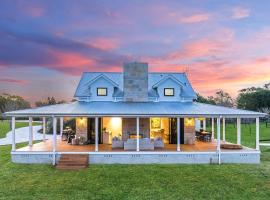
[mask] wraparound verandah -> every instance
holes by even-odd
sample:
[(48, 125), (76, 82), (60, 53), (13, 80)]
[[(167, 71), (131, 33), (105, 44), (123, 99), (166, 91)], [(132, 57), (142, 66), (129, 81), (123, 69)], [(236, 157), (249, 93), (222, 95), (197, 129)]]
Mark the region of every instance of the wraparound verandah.
[[(140, 148), (140, 142), (139, 138), (140, 130), (139, 131), (140, 123), (140, 118), (144, 118), (145, 116), (136, 117), (136, 132), (137, 136), (136, 151), (125, 151), (122, 149), (112, 149), (110, 145), (98, 144), (98, 134), (96, 134), (95, 140), (95, 144), (83, 146), (72, 146), (58, 139), (57, 138), (57, 133), (56, 129), (57, 125), (57, 118), (60, 118), (60, 136), (63, 129), (63, 116), (51, 116), (53, 119), (53, 140), (47, 140), (44, 136), (44, 141), (33, 145), (32, 117), (29, 117), (29, 143), (28, 147), (16, 149), (15, 138), (15, 117), (12, 117), (13, 142), (12, 145), (12, 155), (29, 155), (33, 154), (37, 155), (40, 153), (44, 153), (52, 156), (52, 161), (54, 165), (57, 161), (57, 155), (72, 153), (88, 153), (92, 155), (111, 155), (115, 154), (134, 155), (141, 155), (145, 154), (152, 155), (169, 155), (174, 154), (185, 155), (194, 155), (207, 154), (216, 156), (217, 163), (222, 163), (221, 154), (238, 154), (243, 157), (247, 154), (259, 153), (259, 118), (256, 118), (256, 149), (244, 148), (240, 150), (229, 150), (221, 149), (221, 143), (226, 142), (226, 134), (225, 125), (222, 132), (223, 137), (221, 141), (221, 120), (225, 124), (225, 118), (220, 116), (219, 117), (211, 116), (212, 120), (212, 133), (214, 133), (214, 119), (217, 118), (217, 127), (216, 140), (207, 143), (196, 141), (195, 145), (180, 144), (180, 130), (178, 127), (177, 130), (177, 144), (167, 144), (162, 148), (157, 148), (152, 151), (142, 151)], [(241, 118), (237, 117), (237, 143), (241, 145)], [(86, 117), (95, 117), (96, 133), (98, 133), (97, 127), (99, 116), (83, 116)], [(177, 126), (180, 127), (180, 118), (184, 116), (169, 116), (177, 119)], [(43, 116), (43, 127), (45, 126), (46, 118), (47, 117)], [(194, 116), (185, 116), (183, 117), (194, 118)], [(203, 127), (205, 128), (205, 123), (203, 123)], [(153, 117), (161, 117), (159, 116), (150, 116)], [(200, 118), (204, 116), (196, 116)], [(214, 134), (211, 135), (214, 139)]]

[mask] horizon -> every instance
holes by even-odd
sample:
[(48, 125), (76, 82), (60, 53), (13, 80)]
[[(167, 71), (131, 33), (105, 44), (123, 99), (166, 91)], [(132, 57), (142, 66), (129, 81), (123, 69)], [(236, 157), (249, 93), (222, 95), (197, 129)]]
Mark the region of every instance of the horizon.
[(204, 96), (211, 96), (221, 89), (227, 92), (235, 99), (239, 90), (250, 87), (260, 87), (270, 82), (270, 47), (267, 42), (270, 38), (270, 15), (268, 11), (270, 2), (265, 0), (258, 3), (250, 0), (245, 2), (225, 1), (218, 2), (210, 0), (201, 2), (195, 1), (184, 2), (176, 1), (140, 1), (127, 2), (122, 0), (112, 1), (66, 1), (7, 1), (3, 0), (0, 4), (0, 93), (7, 93), (22, 96), (33, 105), (37, 101), (53, 96), (58, 100), (70, 101), (72, 99), (82, 73), (94, 71), (117, 72), (122, 72), (122, 63), (132, 61), (145, 62), (149, 63), (149, 72), (167, 72), (186, 73), (195, 91)]

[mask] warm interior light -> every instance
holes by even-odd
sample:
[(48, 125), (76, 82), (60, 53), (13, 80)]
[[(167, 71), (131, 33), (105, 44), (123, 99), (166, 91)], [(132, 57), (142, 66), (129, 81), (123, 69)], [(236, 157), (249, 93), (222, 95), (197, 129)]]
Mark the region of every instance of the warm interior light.
[(122, 118), (118, 117), (104, 117), (103, 120), (103, 142), (106, 144), (111, 144), (113, 138), (115, 137), (119, 137), (120, 140), (122, 136)]
[(79, 120), (79, 124), (83, 125), (86, 124), (87, 119), (86, 121), (87, 118), (80, 117)]
[(200, 118), (196, 118), (201, 121), (205, 120), (205, 118), (201, 117)]
[(185, 120), (185, 126), (195, 126), (195, 122), (194, 118), (185, 118), (184, 122)]
[(112, 117), (111, 120), (112, 125), (116, 127), (120, 127), (121, 123), (121, 118), (119, 117)]

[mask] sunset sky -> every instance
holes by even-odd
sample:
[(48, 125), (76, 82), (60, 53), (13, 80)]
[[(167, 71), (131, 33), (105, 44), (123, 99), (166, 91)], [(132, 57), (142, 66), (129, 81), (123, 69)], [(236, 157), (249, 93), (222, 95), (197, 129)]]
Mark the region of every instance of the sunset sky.
[(78, 0), (74, 1), (62, 0), (26, 1), (0, 0), (0, 93), (6, 92), (22, 96), (32, 103), (49, 96), (54, 96), (59, 100), (63, 99), (68, 101), (72, 99), (82, 71), (121, 71), (123, 62), (134, 61), (148, 62), (150, 71), (181, 72), (187, 72), (195, 90), (204, 96), (213, 95), (218, 89), (223, 89), (235, 97), (239, 89), (252, 86), (261, 86), (270, 81), (270, 0), (252, 1), (244, 1), (190, 0), (160, 1), (156, 0), (144, 1), (109, 0), (87, 1)]

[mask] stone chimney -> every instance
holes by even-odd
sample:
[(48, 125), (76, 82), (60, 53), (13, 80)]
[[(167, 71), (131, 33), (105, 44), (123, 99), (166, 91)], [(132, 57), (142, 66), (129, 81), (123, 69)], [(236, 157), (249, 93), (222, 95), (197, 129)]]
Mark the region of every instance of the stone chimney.
[(142, 63), (135, 62), (131, 63), (125, 63), (124, 66), (124, 84), (123, 88), (124, 92), (124, 101), (131, 102), (147, 102), (148, 100), (148, 63)]

